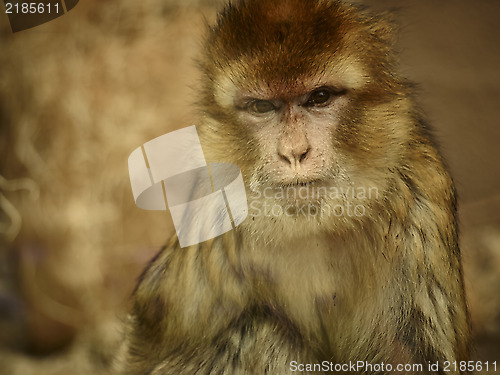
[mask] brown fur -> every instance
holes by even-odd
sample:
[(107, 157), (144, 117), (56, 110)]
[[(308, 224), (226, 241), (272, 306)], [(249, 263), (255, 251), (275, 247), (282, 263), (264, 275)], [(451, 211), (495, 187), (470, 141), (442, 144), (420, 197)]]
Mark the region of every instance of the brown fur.
[[(175, 237), (145, 271), (135, 291), (124, 368), (126, 374), (290, 374), (290, 361), (305, 363), (367, 361), (373, 364), (424, 364), (439, 362), (442, 374), (444, 361), (467, 361), (469, 354), (469, 324), (463, 288), (460, 254), (457, 242), (456, 203), (454, 185), (427, 133), (426, 127), (413, 103), (411, 86), (394, 72), (391, 50), (391, 27), (382, 19), (336, 1), (304, 0), (250, 0), (227, 6), (208, 36), (206, 52), (200, 63), (205, 75), (201, 105), (204, 114), (198, 129), (207, 159), (238, 164), (247, 184), (250, 206), (281, 202), (279, 198), (253, 194), (266, 186), (285, 186), (284, 175), (268, 151), (274, 147), (271, 130), (258, 133), (234, 104), (243, 92), (265, 100), (292, 100), (325, 81), (340, 85), (346, 92), (339, 97), (335, 113), (336, 125), (323, 134), (325, 149), (316, 155), (318, 162), (310, 165), (309, 175), (338, 188), (360, 187), (377, 189), (375, 196), (325, 196), (308, 203), (321, 211), (320, 200), (331, 204), (362, 204), (365, 209), (363, 216), (252, 216), (232, 232), (195, 246), (181, 250)], [(287, 116), (282, 120), (290, 133), (291, 143), (301, 121)]]

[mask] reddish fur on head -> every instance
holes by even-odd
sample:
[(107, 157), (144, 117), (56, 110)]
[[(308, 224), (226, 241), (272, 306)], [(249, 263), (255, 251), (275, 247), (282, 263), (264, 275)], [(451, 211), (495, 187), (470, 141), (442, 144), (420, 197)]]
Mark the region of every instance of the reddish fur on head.
[[(217, 24), (212, 30), (207, 41), (207, 53), (202, 62), (205, 72), (211, 80), (217, 80), (218, 73), (232, 71), (235, 84), (245, 84), (262, 81), (291, 85), (297, 79), (304, 79), (324, 73), (326, 68), (337, 58), (348, 56), (362, 63), (369, 75), (379, 75), (381, 64), (386, 69), (390, 67), (392, 58), (389, 52), (391, 30), (383, 20), (361, 12), (356, 8), (334, 1), (308, 0), (254, 0), (252, 1), (241, 1), (236, 5), (230, 5), (222, 12)], [(380, 75), (374, 83), (380, 90), (384, 86), (393, 86), (397, 83), (391, 75)], [(212, 91), (210, 86), (206, 92)]]

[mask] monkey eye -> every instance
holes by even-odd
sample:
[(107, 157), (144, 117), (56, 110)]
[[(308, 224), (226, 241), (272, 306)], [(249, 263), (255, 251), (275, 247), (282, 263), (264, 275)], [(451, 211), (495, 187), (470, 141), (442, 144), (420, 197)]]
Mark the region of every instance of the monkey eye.
[(309, 97), (306, 103), (305, 102), (305, 106), (321, 106), (327, 104), (327, 102), (331, 99), (332, 95), (332, 94), (329, 90), (325, 89), (319, 89), (317, 90), (312, 92)]
[(276, 107), (272, 102), (265, 100), (255, 100), (250, 104), (249, 108), (252, 112), (259, 113), (267, 113), (276, 109)]

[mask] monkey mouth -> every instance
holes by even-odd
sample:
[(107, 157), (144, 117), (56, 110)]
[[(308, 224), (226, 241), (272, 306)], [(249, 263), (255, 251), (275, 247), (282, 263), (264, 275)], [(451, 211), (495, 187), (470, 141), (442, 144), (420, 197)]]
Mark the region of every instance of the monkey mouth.
[(324, 183), (325, 182), (319, 179), (312, 179), (308, 180), (302, 179), (297, 179), (295, 180), (290, 182), (282, 183), (277, 184), (278, 187), (283, 188), (295, 188), (306, 187), (310, 187), (318, 185), (323, 185)]
[(325, 181), (320, 179), (295, 179), (294, 181), (282, 182), (274, 185), (274, 191), (276, 200), (289, 204), (309, 204), (316, 203), (324, 199), (325, 194), (323, 191), (326, 186)]

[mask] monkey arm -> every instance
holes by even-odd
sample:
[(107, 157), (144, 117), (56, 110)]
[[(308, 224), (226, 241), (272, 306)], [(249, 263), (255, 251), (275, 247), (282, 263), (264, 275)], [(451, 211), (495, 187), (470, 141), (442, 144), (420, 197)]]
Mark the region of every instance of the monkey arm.
[[(129, 350), (127, 355), (132, 357), (127, 361), (143, 371), (148, 366), (152, 368), (163, 359), (177, 356), (188, 348), (202, 348), (206, 343), (210, 343), (235, 319), (241, 314), (246, 302), (245, 286), (230, 263), (224, 249), (228, 246), (228, 241), (233, 241), (232, 235), (228, 234), (195, 246), (180, 248), (175, 235), (169, 243), (152, 261), (142, 275), (133, 296), (133, 311), (131, 319)], [(191, 357), (197, 353), (182, 353)]]
[(443, 373), (444, 362), (467, 361), (470, 354), (470, 326), (463, 287), (463, 279), (457, 230), (456, 207), (456, 196), (454, 184), (439, 155), (429, 139), (424, 126), (419, 123), (409, 148), (408, 159), (399, 170), (396, 190), (400, 193), (391, 199), (394, 220), (388, 233), (388, 244), (393, 247), (394, 258), (401, 291), (400, 301), (397, 307), (401, 318), (397, 324), (397, 341), (403, 343), (409, 349), (413, 362), (418, 363), (439, 362), (439, 372)]

